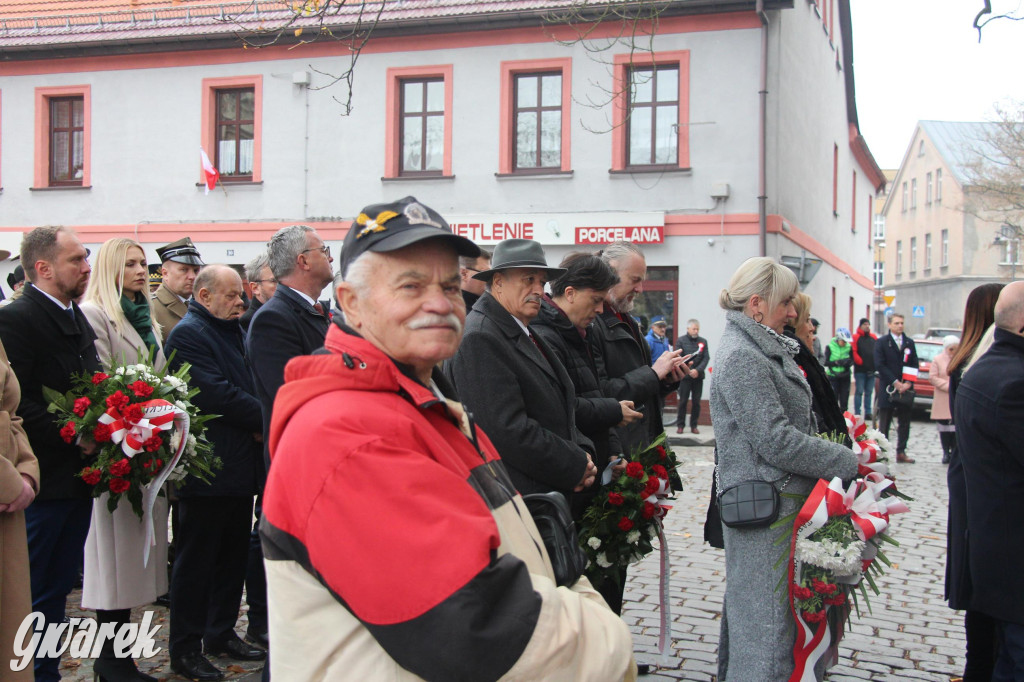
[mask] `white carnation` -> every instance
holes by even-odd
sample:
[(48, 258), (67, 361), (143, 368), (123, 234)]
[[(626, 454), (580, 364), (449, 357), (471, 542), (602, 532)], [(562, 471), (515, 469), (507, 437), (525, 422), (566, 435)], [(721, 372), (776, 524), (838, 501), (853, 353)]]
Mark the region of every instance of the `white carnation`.
[(181, 440), (181, 429), (173, 429), (170, 439), (170, 448), (172, 452), (176, 452), (180, 444)]
[(595, 550), (600, 548), (602, 542), (595, 536), (591, 536), (587, 542), (588, 546)]
[(628, 533), (626, 537), (627, 543), (631, 544), (635, 544), (639, 541), (640, 537), (640, 532), (637, 530), (633, 530)]
[(866, 439), (875, 441), (878, 445), (880, 450), (880, 459), (887, 459), (887, 453), (891, 451), (891, 444), (890, 442), (881, 431), (870, 428), (865, 430), (864, 435)]
[(176, 388), (175, 390), (180, 393), (183, 394), (187, 394), (189, 389), (187, 385), (183, 383), (180, 383)]
[(188, 405), (184, 402), (179, 400), (174, 403), (176, 407), (183, 411), (187, 412), (188, 410)]
[(612, 565), (607, 559), (606, 555), (602, 552), (596, 556), (596, 562), (600, 568), (608, 568)]
[(196, 450), (197, 440), (194, 435), (190, 433), (187, 438), (185, 450), (185, 453), (191, 456), (196, 454)]
[(131, 376), (134, 376), (137, 372), (135, 366), (130, 365), (124, 368), (124, 374)]
[(114, 370), (115, 375), (121, 376), (125, 374), (125, 368), (123, 367), (118, 367)]
[(795, 559), (831, 571), (837, 575), (853, 575), (861, 570), (861, 556), (866, 545), (863, 541), (855, 540), (846, 545), (826, 537), (820, 541), (816, 541), (805, 539), (798, 540), (795, 553)]

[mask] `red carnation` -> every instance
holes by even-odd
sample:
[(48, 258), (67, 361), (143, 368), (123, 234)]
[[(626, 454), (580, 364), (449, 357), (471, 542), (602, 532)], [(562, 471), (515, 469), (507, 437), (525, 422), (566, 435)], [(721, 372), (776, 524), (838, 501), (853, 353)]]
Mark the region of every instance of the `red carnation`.
[(132, 469), (129, 461), (126, 457), (115, 462), (109, 466), (109, 472), (114, 476), (122, 477), (128, 475)]
[(93, 486), (98, 484), (101, 478), (101, 470), (87, 467), (82, 470), (81, 475), (82, 480), (88, 485)]
[(642, 497), (647, 497), (654, 494), (658, 492), (660, 485), (659, 479), (656, 477), (649, 477), (644, 489), (642, 493)]
[(823, 600), (825, 604), (832, 606), (838, 606), (844, 604), (846, 601), (846, 594), (840, 592), (834, 596), (828, 597)]
[(806, 622), (811, 623), (819, 623), (824, 621), (826, 617), (826, 612), (823, 610), (817, 612), (813, 612), (803, 611), (803, 618)]
[(146, 469), (147, 469), (153, 464), (153, 460), (149, 460), (142, 463), (142, 467)]
[(155, 463), (156, 470), (158, 470), (164, 465), (163, 460), (158, 458)]
[(641, 514), (644, 519), (649, 519), (653, 517), (657, 512), (657, 506), (649, 502), (645, 502)]
[(73, 410), (74, 414), (80, 417), (84, 417), (86, 412), (91, 404), (91, 400), (87, 397), (82, 397), (75, 400)]
[(111, 441), (111, 429), (109, 425), (101, 423), (97, 423), (93, 431), (93, 440), (98, 443), (103, 443)]
[(96, 372), (93, 376), (91, 380), (94, 385), (98, 385), (110, 377), (108, 375), (102, 372)]
[(667, 455), (666, 451), (664, 447), (660, 445), (656, 447), (656, 451), (660, 460), (663, 460), (667, 459)]
[(126, 387), (131, 389), (136, 396), (142, 398), (149, 397), (153, 392), (153, 388), (147, 383), (141, 380), (137, 380)]
[(70, 444), (74, 440), (76, 433), (76, 427), (74, 422), (67, 422), (60, 430), (60, 436), (66, 443)]
[(106, 399), (105, 403), (108, 408), (115, 408), (118, 410), (122, 410), (129, 402), (129, 398), (119, 390), (112, 394)]
[(130, 482), (121, 478), (112, 478), (109, 483), (109, 488), (111, 493), (118, 494), (123, 493), (130, 488)]
[(642, 477), (644, 473), (642, 464), (638, 462), (629, 462), (626, 466), (626, 472), (627, 476), (638, 479)]
[(668, 473), (665, 467), (661, 465), (656, 464), (651, 467), (656, 476), (664, 480), (668, 480)]
[(155, 452), (162, 446), (163, 442), (160, 436), (154, 434), (143, 443), (143, 448), (148, 452)]
[(809, 588), (802, 586), (795, 586), (793, 592), (795, 597), (800, 600), (806, 600), (812, 598), (814, 593)]
[(137, 404), (132, 404), (123, 409), (122, 415), (124, 420), (125, 421), (131, 424), (135, 424), (143, 418), (143, 412), (141, 407)]
[(630, 531), (634, 525), (632, 521), (627, 517), (623, 516), (618, 523), (618, 528), (624, 531)]
[(608, 500), (609, 504), (616, 506), (620, 506), (624, 503), (624, 499), (623, 495), (611, 491), (608, 495)]

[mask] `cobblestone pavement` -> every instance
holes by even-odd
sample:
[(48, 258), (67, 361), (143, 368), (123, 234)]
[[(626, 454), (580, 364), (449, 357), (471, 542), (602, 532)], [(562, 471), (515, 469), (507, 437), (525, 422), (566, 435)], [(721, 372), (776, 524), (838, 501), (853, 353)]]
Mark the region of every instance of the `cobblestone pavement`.
[[(841, 662), (826, 678), (833, 682), (860, 680), (947, 680), (963, 671), (962, 613), (949, 610), (942, 598), (944, 569), (947, 492), (939, 442), (934, 424), (919, 418), (912, 426), (908, 452), (918, 463), (894, 467), (901, 489), (915, 498), (910, 512), (893, 518), (894, 532), (902, 546), (887, 550), (887, 555), (897, 565), (878, 581), (882, 594), (871, 598), (872, 611), (856, 618), (841, 645)], [(724, 583), (724, 553), (703, 544), (703, 525), (708, 501), (713, 458), (713, 429), (701, 426), (701, 436), (672, 436), (674, 441), (691, 447), (676, 447), (686, 488), (667, 517), (666, 528), (671, 560), (670, 592), (672, 624), (671, 648), (664, 660), (657, 655), (659, 612), (658, 553), (654, 553), (631, 569), (622, 615), (632, 629), (639, 660), (652, 663), (655, 669), (643, 680), (692, 680), (706, 682), (715, 680), (720, 613)], [(150, 606), (160, 627), (156, 641), (161, 650), (154, 658), (139, 662), (140, 669), (160, 679), (183, 679), (170, 672), (167, 642), (169, 623), (167, 608)], [(236, 662), (221, 658), (213, 662), (228, 673), (228, 680), (258, 681), (262, 663)], [(88, 682), (92, 679), (92, 661), (64, 659), (62, 674), (67, 681)], [(69, 596), (69, 617), (91, 617), (93, 613), (79, 610), (80, 591)], [(244, 603), (237, 631), (242, 635), (246, 624)], [(135, 609), (132, 620), (138, 622), (144, 609)]]
[[(894, 565), (877, 583), (882, 595), (871, 595), (872, 612), (853, 617), (851, 627), (840, 645), (841, 661), (825, 678), (833, 682), (861, 680), (921, 680), (946, 681), (961, 674), (964, 662), (963, 613), (950, 610), (943, 599), (947, 505), (946, 471), (935, 426), (920, 416), (912, 423), (908, 453), (917, 463), (893, 466), (900, 489), (915, 498), (910, 512), (892, 517), (892, 530), (901, 547), (885, 549)], [(703, 542), (703, 529), (713, 468), (713, 448), (708, 446), (675, 447), (686, 487), (667, 516), (666, 527), (671, 559), (671, 602), (672, 632), (671, 649), (663, 660), (656, 654), (659, 628), (659, 576), (657, 552), (631, 569), (622, 615), (632, 629), (639, 660), (651, 663), (656, 669), (643, 680), (690, 680), (708, 682), (715, 680), (720, 617), (725, 575), (723, 551), (711, 548)], [(703, 440), (708, 441), (710, 429), (701, 428)]]

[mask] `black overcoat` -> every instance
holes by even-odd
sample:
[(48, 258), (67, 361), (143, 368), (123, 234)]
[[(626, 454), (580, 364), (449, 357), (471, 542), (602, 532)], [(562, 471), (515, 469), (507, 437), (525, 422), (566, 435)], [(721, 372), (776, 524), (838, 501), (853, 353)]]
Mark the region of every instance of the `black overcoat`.
[(37, 500), (90, 498), (90, 487), (74, 476), (87, 464), (78, 445), (65, 443), (60, 437), (55, 415), (47, 412), (48, 402), (42, 396), (43, 385), (61, 392), (71, 390), (73, 373), (90, 373), (100, 370), (101, 364), (95, 348), (96, 335), (81, 309), (73, 303), (74, 321), (55, 303), (31, 284), (26, 284), (24, 294), (0, 310), (0, 337), (22, 389), (22, 397), (16, 414), (21, 417), (32, 448), (39, 462), (41, 477)]
[(497, 449), (520, 493), (527, 494), (556, 490), (569, 496), (585, 473), (588, 452), (593, 453), (593, 444), (576, 427), (574, 409), (575, 393), (571, 379), (555, 353), (543, 339), (538, 339), (541, 350), (529, 339), (515, 320), (489, 293), (485, 292), (467, 315), (464, 336), (458, 350), (446, 368), (462, 401)]
[(885, 389), (892, 385), (893, 381), (902, 380), (903, 367), (919, 368), (919, 362), (914, 342), (906, 333), (902, 337), (902, 345), (898, 347), (891, 334), (886, 334), (876, 342), (874, 351), (875, 367), (878, 373), (879, 379), (877, 396), (879, 409), (892, 407)]
[(957, 392), (954, 410), (954, 417), (967, 490), (967, 551), (971, 584), (970, 607), (999, 620), (1024, 625), (1024, 587), (1018, 571), (1024, 563), (1024, 415), (1024, 337), (996, 328), (993, 345), (964, 375)]

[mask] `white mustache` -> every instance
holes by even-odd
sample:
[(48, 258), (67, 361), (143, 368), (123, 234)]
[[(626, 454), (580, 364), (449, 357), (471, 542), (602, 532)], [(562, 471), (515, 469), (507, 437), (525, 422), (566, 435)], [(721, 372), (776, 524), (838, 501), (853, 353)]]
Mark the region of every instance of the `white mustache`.
[(542, 296), (529, 295), (525, 300), (525, 302), (531, 302), (539, 304), (542, 302)]
[(409, 323), (408, 327), (412, 330), (422, 329), (422, 328), (438, 326), (448, 326), (458, 333), (462, 333), (462, 324), (458, 317), (453, 313), (445, 315), (429, 314), (418, 318)]

